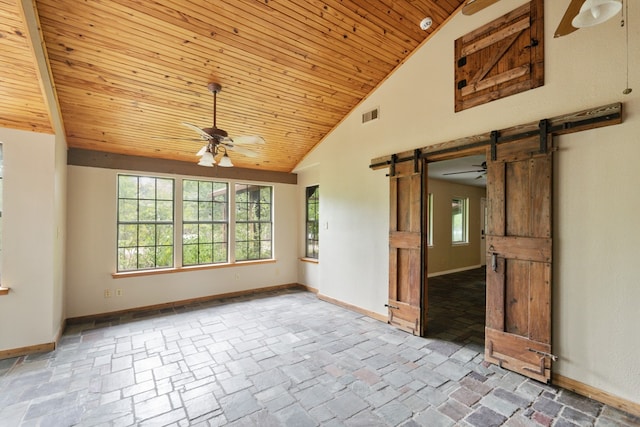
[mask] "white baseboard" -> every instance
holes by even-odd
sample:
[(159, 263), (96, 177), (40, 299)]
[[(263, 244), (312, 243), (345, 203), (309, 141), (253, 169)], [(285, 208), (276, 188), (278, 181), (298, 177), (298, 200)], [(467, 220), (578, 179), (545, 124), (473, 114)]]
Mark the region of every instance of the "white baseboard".
[(449, 270), (431, 273), (429, 273), (427, 277), (434, 277), (449, 274), (465, 271), (476, 269), (477, 269), (483, 266), (481, 265), (475, 265), (471, 266), (468, 266), (460, 268)]

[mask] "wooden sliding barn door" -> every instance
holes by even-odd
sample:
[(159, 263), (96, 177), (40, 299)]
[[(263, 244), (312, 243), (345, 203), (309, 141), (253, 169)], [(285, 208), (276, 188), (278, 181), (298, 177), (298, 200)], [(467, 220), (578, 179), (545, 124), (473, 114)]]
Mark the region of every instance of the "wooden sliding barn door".
[(552, 227), (552, 156), (551, 137), (545, 135), (495, 145), (487, 159), (487, 195), (489, 208), (487, 238), (487, 301), (485, 351), (485, 360), (543, 382), (549, 382), (551, 369), (551, 337)]
[(426, 199), (426, 175), (424, 159), (396, 163), (391, 169), (390, 180), (390, 193), (389, 274), (388, 323), (415, 335), (423, 335), (425, 329), (424, 312), (427, 303), (423, 299), (426, 277), (426, 248), (424, 232), (424, 225), (426, 220), (422, 206)]

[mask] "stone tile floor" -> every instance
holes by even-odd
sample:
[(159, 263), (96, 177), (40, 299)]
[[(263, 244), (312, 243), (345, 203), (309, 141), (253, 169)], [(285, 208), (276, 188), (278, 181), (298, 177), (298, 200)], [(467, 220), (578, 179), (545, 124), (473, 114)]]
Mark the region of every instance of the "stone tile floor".
[[(465, 317), (443, 309), (452, 321), (432, 320), (433, 338), (414, 337), (375, 320), (317, 299), (315, 295), (304, 291), (288, 290), (105, 319), (90, 323), (69, 325), (56, 352), (0, 361), (0, 426), (219, 426), (479, 426), (625, 426), (640, 425), (640, 419), (575, 394), (525, 378), (482, 362), (483, 344), (476, 325)], [(434, 295), (429, 308), (444, 307)], [(468, 304), (459, 298), (456, 302), (460, 308)], [(432, 281), (434, 291), (439, 280)]]

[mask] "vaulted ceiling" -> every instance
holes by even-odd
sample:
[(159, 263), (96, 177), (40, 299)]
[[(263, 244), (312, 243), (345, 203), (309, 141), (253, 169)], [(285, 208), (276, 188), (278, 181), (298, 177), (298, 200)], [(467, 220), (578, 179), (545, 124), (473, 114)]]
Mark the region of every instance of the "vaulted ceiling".
[[(121, 154), (194, 162), (202, 142), (194, 131), (181, 124), (185, 121), (204, 128), (212, 125), (213, 98), (206, 85), (215, 81), (223, 87), (217, 98), (217, 125), (232, 135), (261, 135), (267, 143), (256, 148), (257, 158), (231, 153), (236, 167), (288, 172), (433, 32), (458, 10), (463, 0), (370, 1), (366, 0), (194, 0), (0, 0), (0, 95), (1, 101), (0, 126), (49, 133), (53, 132), (52, 115), (47, 100), (32, 41), (42, 39), (69, 147)], [(28, 13), (24, 8), (34, 7), (41, 31), (29, 31), (24, 19)], [(433, 26), (425, 32), (418, 25), (427, 16), (432, 18)]]

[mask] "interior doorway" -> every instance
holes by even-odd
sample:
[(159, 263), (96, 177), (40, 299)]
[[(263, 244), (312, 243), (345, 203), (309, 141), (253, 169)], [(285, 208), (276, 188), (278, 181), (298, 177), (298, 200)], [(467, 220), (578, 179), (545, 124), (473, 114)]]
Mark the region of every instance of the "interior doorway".
[[(486, 312), (486, 249), (485, 245), (486, 197), (486, 163), (484, 155), (472, 155), (427, 164), (429, 200), (433, 205), (428, 208), (429, 219), (430, 245), (426, 254), (427, 268), (427, 321), (426, 336), (464, 345), (475, 344), (484, 350), (484, 335)], [(462, 213), (462, 230), (459, 222)], [(459, 212), (461, 200), (463, 212)]]

